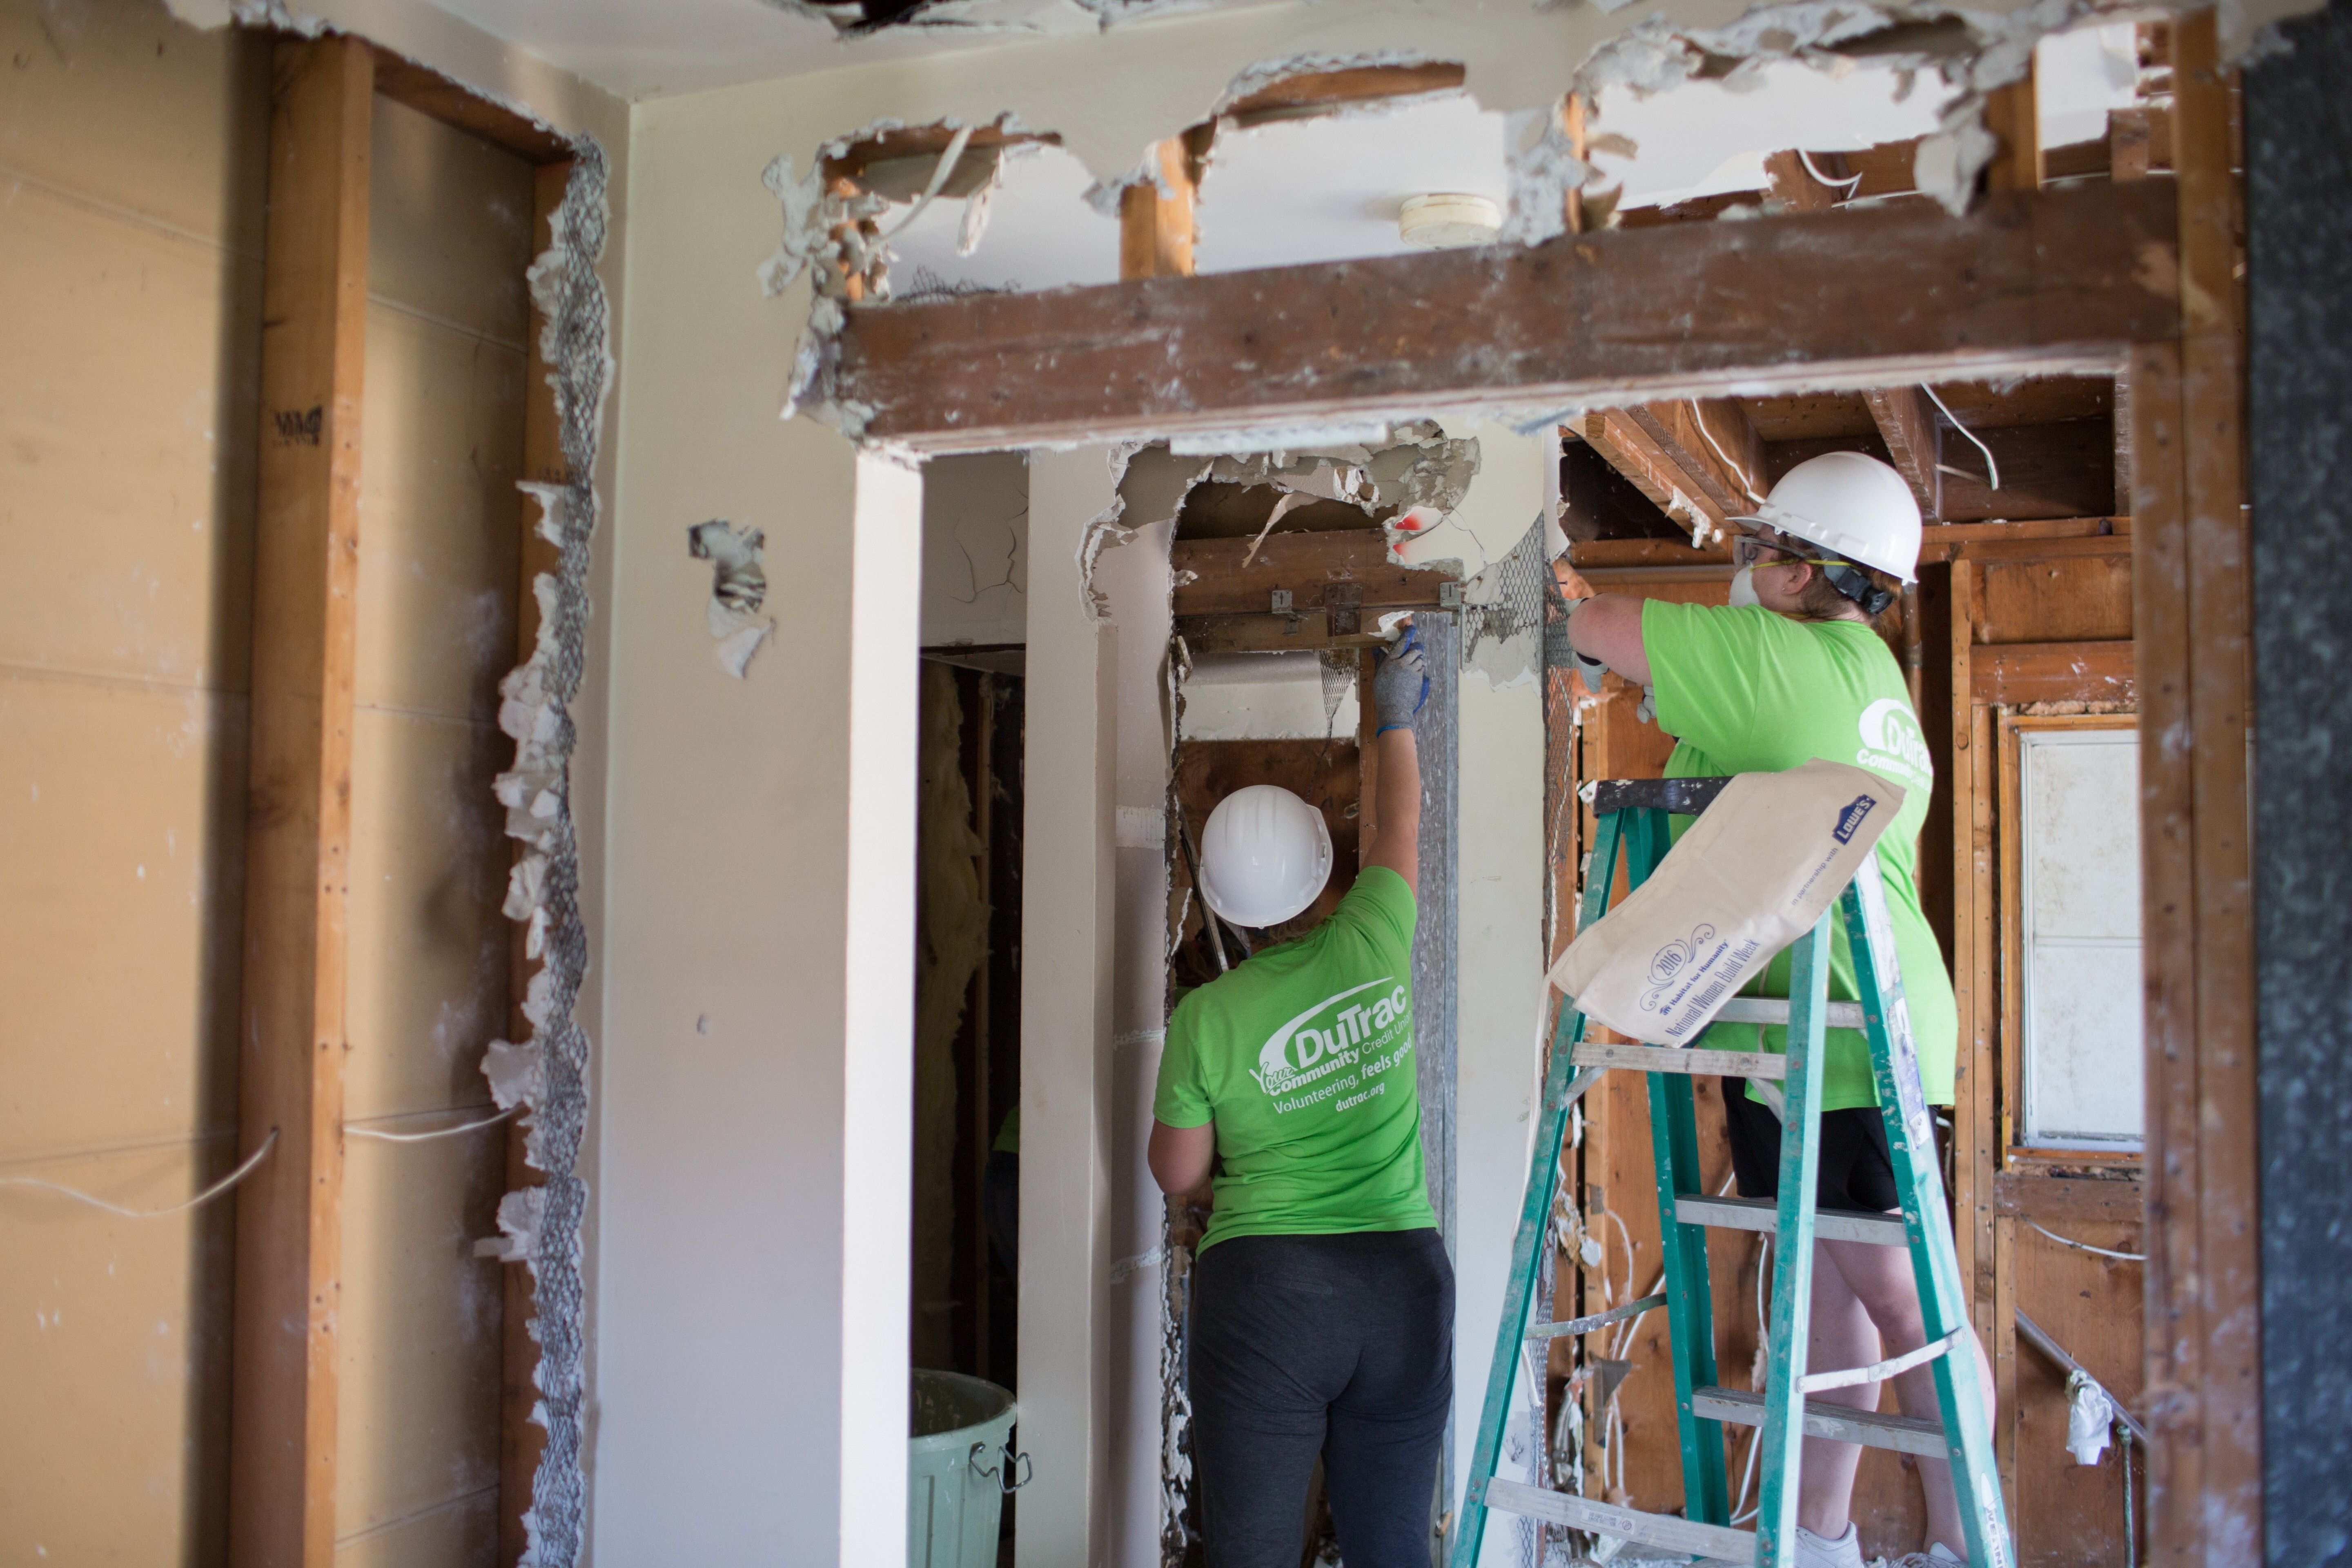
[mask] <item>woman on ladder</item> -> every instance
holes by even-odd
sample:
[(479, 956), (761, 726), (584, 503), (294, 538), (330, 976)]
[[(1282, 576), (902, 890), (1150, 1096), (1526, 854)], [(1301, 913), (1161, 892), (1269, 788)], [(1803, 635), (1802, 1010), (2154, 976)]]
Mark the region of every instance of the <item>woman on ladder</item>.
[[(1933, 765), (1898, 663), (1874, 625), (1916, 575), (1922, 518), (1906, 483), (1888, 465), (1857, 452), (1832, 452), (1792, 468), (1754, 515), (1732, 520), (1735, 572), (1727, 607), (1595, 595), (1570, 570), (1568, 636), (1594, 688), (1606, 668), (1649, 690), (1660, 728), (1678, 741), (1665, 771), (1669, 779), (1783, 771), (1819, 758), (1863, 767), (1903, 786), (1906, 805), (1876, 846), (1926, 1098), (1937, 1106), (1952, 1105), (1958, 1023), (1950, 980), (1920, 906), (1915, 877), (1917, 839), (1933, 786)], [(1808, 1363), (1816, 1372), (1865, 1365), (1924, 1345), (1922, 1313), (1906, 1251), (1862, 1242), (1817, 1241)], [(1899, 1198), (1863, 1032), (1831, 1028), (1825, 1043), (1818, 1203), (1822, 1210), (1899, 1212)], [(1848, 1514), (1861, 1447), (1807, 1438), (1800, 1472), (1798, 1562), (1804, 1568), (1862, 1568), (1858, 1533)], [(1780, 1121), (1744, 1079), (1723, 1080), (1733, 1168), (1743, 1197), (1777, 1197)], [(1946, 1461), (1921, 1458), (1928, 1521), (1924, 1550), (1901, 1558), (1898, 1568), (1963, 1563), (1963, 1530)], [(1786, 1050), (1784, 1026), (1717, 1025), (1701, 1043), (1715, 1048)], [(1905, 1415), (1937, 1419), (1932, 1365), (1919, 1366), (1893, 1380)], [(1842, 923), (1834, 924), (1831, 995), (1855, 1000), (1854, 969)], [(1877, 1408), (1881, 1385), (1874, 1383), (1816, 1395), (1864, 1411)], [(1784, 951), (1753, 994), (1786, 997), (1791, 957)], [(1979, 1344), (1982, 1388), (1993, 1386)]]

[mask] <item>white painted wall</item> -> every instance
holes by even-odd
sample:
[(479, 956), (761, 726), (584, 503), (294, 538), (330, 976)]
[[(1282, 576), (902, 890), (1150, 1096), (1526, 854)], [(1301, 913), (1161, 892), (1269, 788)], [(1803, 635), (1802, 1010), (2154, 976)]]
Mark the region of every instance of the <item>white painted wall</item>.
[(1023, 1568), (1074, 1568), (1104, 1561), (1110, 1531), (1109, 1268), (1113, 1259), (1114, 1047), (1116, 644), (1112, 628), (1091, 618), (1077, 574), (1078, 544), (1089, 521), (1115, 504), (1114, 478), (1105, 447), (1034, 454), (1031, 467), (1032, 601), (1028, 618), (1022, 1023), (1022, 1161), (1019, 1291), (1021, 1443), (1035, 1468), (1017, 1511), (1016, 1563)]

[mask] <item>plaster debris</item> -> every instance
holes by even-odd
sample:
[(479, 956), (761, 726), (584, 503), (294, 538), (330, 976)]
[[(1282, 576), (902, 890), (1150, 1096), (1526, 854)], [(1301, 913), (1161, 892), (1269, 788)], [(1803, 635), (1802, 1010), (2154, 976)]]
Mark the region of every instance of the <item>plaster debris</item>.
[(1506, 159), (1510, 195), (1508, 214), (1495, 243), (1538, 244), (1566, 232), (1566, 195), (1587, 185), (1595, 171), (1575, 153), (1558, 108), (1549, 106), (1542, 109), (1514, 110), (1507, 118)]
[(495, 1103), (502, 1110), (539, 1099), (544, 1092), (544, 1064), (539, 1047), (530, 1044), (516, 1045), (503, 1040), (492, 1041), (482, 1063), (482, 1071), (489, 1086)]
[(475, 1244), (475, 1256), (508, 1263), (530, 1263), (535, 1256), (545, 1217), (548, 1189), (541, 1185), (509, 1191), (501, 1198), (496, 1215), (500, 1236), (478, 1240)]
[(777, 247), (755, 272), (765, 298), (783, 293), (826, 246), (828, 239), (823, 221), (824, 200), (821, 163), (814, 160), (805, 174), (795, 174), (793, 160), (789, 154), (781, 154), (762, 170), (761, 182), (780, 204), (782, 231)]
[(713, 563), (714, 589), (707, 608), (707, 626), (717, 646), (713, 651), (721, 668), (738, 679), (744, 679), (751, 658), (775, 629), (774, 618), (760, 616), (767, 589), (763, 561), (764, 531), (757, 529), (740, 531), (723, 520), (712, 520), (688, 529), (690, 555)]

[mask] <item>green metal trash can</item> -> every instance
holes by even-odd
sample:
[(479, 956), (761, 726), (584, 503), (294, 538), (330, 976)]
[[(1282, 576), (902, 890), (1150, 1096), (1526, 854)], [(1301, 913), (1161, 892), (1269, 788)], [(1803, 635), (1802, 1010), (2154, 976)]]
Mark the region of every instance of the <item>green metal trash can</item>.
[(911, 1373), (908, 1560), (909, 1568), (995, 1568), (1003, 1496), (1027, 1483), (1030, 1472), (1029, 1456), (1015, 1453), (1010, 1436), (1018, 1415), (1012, 1393), (982, 1378), (918, 1368)]

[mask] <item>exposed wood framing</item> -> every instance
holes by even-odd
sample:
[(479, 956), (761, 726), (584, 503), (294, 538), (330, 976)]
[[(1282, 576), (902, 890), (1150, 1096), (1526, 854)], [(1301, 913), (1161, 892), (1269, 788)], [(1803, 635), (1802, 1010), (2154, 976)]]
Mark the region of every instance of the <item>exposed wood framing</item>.
[[(546, 1429), (530, 1419), (539, 1396), (534, 1379), (541, 1350), (528, 1331), (535, 1307), (529, 1268), (520, 1262), (504, 1266), (500, 1417), (499, 1562), (509, 1568), (520, 1562), (528, 1542), (522, 1523), (546, 1442)], [(562, 484), (570, 479), (562, 451), (560, 422), (541, 339), (548, 321), (534, 301), (529, 319), (523, 441), (524, 474), (532, 482)], [(537, 642), (541, 608), (533, 585), (538, 574), (558, 570), (558, 549), (539, 531), (533, 508), (527, 505), (520, 554), (516, 658), (528, 660)], [(552, 242), (551, 218), (566, 190), (572, 166), (568, 161), (540, 165), (534, 172), (533, 256), (543, 254)], [(519, 926), (511, 937), (509, 1028), (515, 1040), (527, 1038), (532, 1026), (520, 1010), (534, 964), (526, 958), (526, 932)], [(545, 1177), (524, 1159), (529, 1137), (518, 1121), (506, 1129), (505, 1175), (508, 1191), (543, 1184)]]
[(1466, 73), (1463, 65), (1447, 61), (1344, 68), (1289, 76), (1254, 91), (1224, 107), (1218, 117), (1246, 124), (1266, 120), (1324, 112), (1351, 103), (1457, 91), (1465, 84)]
[(274, 56), (262, 336), (261, 442), (253, 608), (250, 756), (239, 1098), (241, 1149), (278, 1144), (237, 1194), (229, 1515), (230, 1559), (241, 1568), (330, 1568), (334, 1560), (349, 878), (362, 370), (367, 296), (373, 56), (362, 40), (334, 37), (278, 42)]
[(1916, 384), (1865, 390), (1864, 397), (1888, 451), (1890, 460), (1909, 485), (1927, 521), (1933, 522), (1940, 519), (1942, 490), (1940, 427), (1937, 412), (1923, 388)]
[(1642, 392), (1648, 401), (1757, 386), (1860, 385), (2022, 371), (2110, 373), (2125, 343), (2176, 337), (2179, 314), (2163, 259), (2178, 241), (2170, 190), (2162, 182), (1995, 195), (1960, 219), (1917, 205), (1781, 216), (1690, 231), (1609, 231), (1528, 248), (1489, 247), (1174, 280), (1157, 279), (1037, 295), (991, 295), (853, 310), (841, 341), (837, 395), (873, 409), (864, 432), (931, 451), (982, 449), (1042, 440), (1142, 437), (1417, 407), (1438, 414)]
[(499, 147), (537, 166), (571, 160), (573, 152), (569, 140), (551, 127), (482, 97), (425, 66), (378, 48), (374, 52), (374, 89), (385, 97)]
[(2030, 54), (2024, 78), (1989, 93), (1984, 110), (1985, 126), (1999, 139), (2000, 147), (1985, 172), (1986, 189), (1996, 192), (2031, 191), (2040, 188), (2045, 177), (2039, 123), (2035, 77)]
[(1764, 161), (1771, 195), (1792, 210), (1819, 211), (1839, 205), (1843, 186), (1822, 183), (1806, 165), (1808, 162), (1832, 179), (1842, 180), (1851, 176), (1843, 155), (1832, 153), (1810, 154), (1795, 150), (1787, 150), (1769, 154)]
[(1982, 705), (2012, 706), (2029, 703), (2091, 701), (2132, 704), (2137, 700), (2132, 642), (2126, 641), (2082, 641), (1976, 646), (1969, 663), (1969, 700)]
[(1194, 271), (1193, 250), (1196, 235), (1195, 207), (1200, 173), (1199, 160), (1190, 144), (1193, 138), (1176, 136), (1156, 145), (1158, 180), (1129, 186), (1121, 193), (1120, 277), (1128, 280), (1191, 277)]
[(1262, 542), (1244, 538), (1179, 540), (1171, 548), (1171, 565), (1179, 577), (1171, 600), (1175, 616), (1275, 614), (1271, 595), (1287, 592), (1297, 614), (1335, 606), (1366, 611), (1438, 606), (1441, 585), (1460, 580), (1453, 571), (1406, 567), (1390, 562), (1384, 531), (1377, 528), (1268, 534)]
[(1991, 727), (1989, 716), (1960, 694), (1969, 692), (1982, 568), (1965, 555), (1950, 563), (1949, 625), (1953, 893), (1953, 973), (1960, 1035), (1956, 1060), (1955, 1152), (1955, 1240), (1959, 1270), (1969, 1293), (1974, 1327), (1990, 1348), (1997, 1338), (1997, 1270), (1992, 1191), (1999, 1143), (1995, 1107), (1995, 1030)]
[(1988, 558), (1987, 547), (2007, 548), (2008, 544), (2084, 538), (2112, 538), (2112, 546), (2128, 553), (2131, 520), (2126, 516), (1931, 525), (1923, 530), (1922, 563), (1949, 560), (1962, 548), (1981, 559)]
[(2144, 942), (2147, 973), (2147, 1418), (2155, 1436), (2149, 1508), (2154, 1562), (2181, 1566), (2260, 1560), (2263, 1533), (2257, 1160), (2247, 764), (2249, 563), (2243, 514), (2242, 404), (2232, 79), (2221, 69), (2214, 15), (2208, 10), (2172, 27), (2183, 306), (2179, 345), (2146, 345), (2133, 356), (2136, 634), (2140, 653)]

